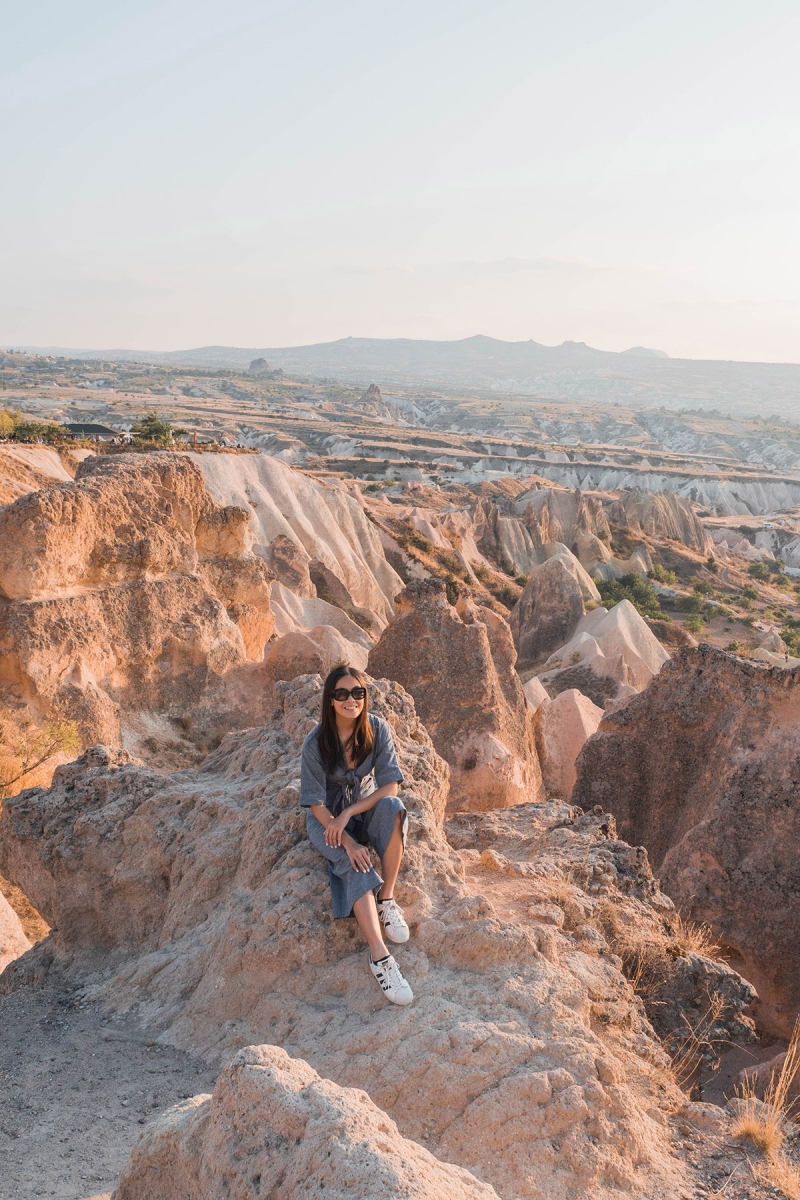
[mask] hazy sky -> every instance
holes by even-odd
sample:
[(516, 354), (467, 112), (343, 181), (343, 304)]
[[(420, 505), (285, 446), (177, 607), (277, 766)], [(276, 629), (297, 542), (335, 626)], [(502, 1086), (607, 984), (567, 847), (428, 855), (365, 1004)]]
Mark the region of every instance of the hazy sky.
[(800, 69), (800, 5), (773, 0), (605, 0), (406, 0), (401, 4), (344, 0), (69, 0), (0, 0), (3, 34), (0, 64), (0, 343), (168, 349), (215, 343), (263, 347), (355, 336), (461, 337), (476, 333), (554, 343), (573, 338), (610, 350), (643, 343), (685, 356), (800, 361)]

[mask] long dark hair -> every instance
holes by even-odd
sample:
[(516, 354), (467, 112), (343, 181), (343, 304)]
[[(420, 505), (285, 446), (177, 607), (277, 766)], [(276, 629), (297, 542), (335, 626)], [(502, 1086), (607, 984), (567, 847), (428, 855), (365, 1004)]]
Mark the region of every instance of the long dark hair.
[(322, 710), (318, 735), (318, 743), (321, 760), (327, 772), (331, 773), (341, 766), (347, 766), (338, 732), (333, 704), (333, 692), (342, 678), (349, 676), (355, 679), (358, 684), (364, 688), (366, 693), (362, 710), (357, 719), (350, 739), (347, 745), (351, 749), (357, 767), (363, 762), (371, 751), (374, 740), (372, 726), (368, 718), (368, 692), (366, 682), (359, 671), (347, 665), (339, 665), (331, 671), (325, 680), (322, 696)]

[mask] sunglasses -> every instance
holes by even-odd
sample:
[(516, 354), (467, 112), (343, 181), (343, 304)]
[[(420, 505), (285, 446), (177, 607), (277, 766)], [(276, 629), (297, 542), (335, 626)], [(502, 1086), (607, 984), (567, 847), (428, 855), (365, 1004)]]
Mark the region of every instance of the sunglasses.
[(332, 698), (338, 702), (343, 703), (351, 697), (355, 701), (363, 701), (367, 695), (365, 687), (356, 687), (350, 690), (339, 688), (334, 689), (332, 693)]

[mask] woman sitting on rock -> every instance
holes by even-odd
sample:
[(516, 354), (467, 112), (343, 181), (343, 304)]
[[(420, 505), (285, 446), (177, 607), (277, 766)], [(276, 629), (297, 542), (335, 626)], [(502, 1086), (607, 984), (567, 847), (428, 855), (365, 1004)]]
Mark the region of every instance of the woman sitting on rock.
[[(403, 779), (397, 761), (390, 728), (382, 718), (369, 714), (367, 689), (359, 671), (340, 665), (329, 674), (323, 687), (321, 720), (305, 739), (302, 750), (300, 804), (308, 809), (306, 820), (309, 839), (328, 861), (334, 918), (355, 917), (370, 947), (370, 968), (389, 1001), (406, 1006), (413, 1001), (413, 993), (385, 943), (384, 936), (396, 944), (409, 940), (409, 929), (393, 894), (405, 843), (408, 815), (397, 793)], [(371, 843), (381, 860), (383, 880), (373, 868), (368, 847)]]

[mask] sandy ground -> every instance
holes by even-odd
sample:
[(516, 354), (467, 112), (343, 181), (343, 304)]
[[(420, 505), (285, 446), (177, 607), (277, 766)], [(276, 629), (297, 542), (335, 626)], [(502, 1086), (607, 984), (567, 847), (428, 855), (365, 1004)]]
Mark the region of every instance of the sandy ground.
[(81, 1200), (112, 1191), (119, 1171), (148, 1119), (181, 1098), (213, 1089), (216, 1073), (208, 1065), (172, 1048), (150, 1044), (123, 1019), (113, 1018), (80, 1000), (80, 994), (58, 985), (44, 988), (23, 987), (0, 999), (0, 1200), (36, 1197), (55, 1197), (59, 1200)]

